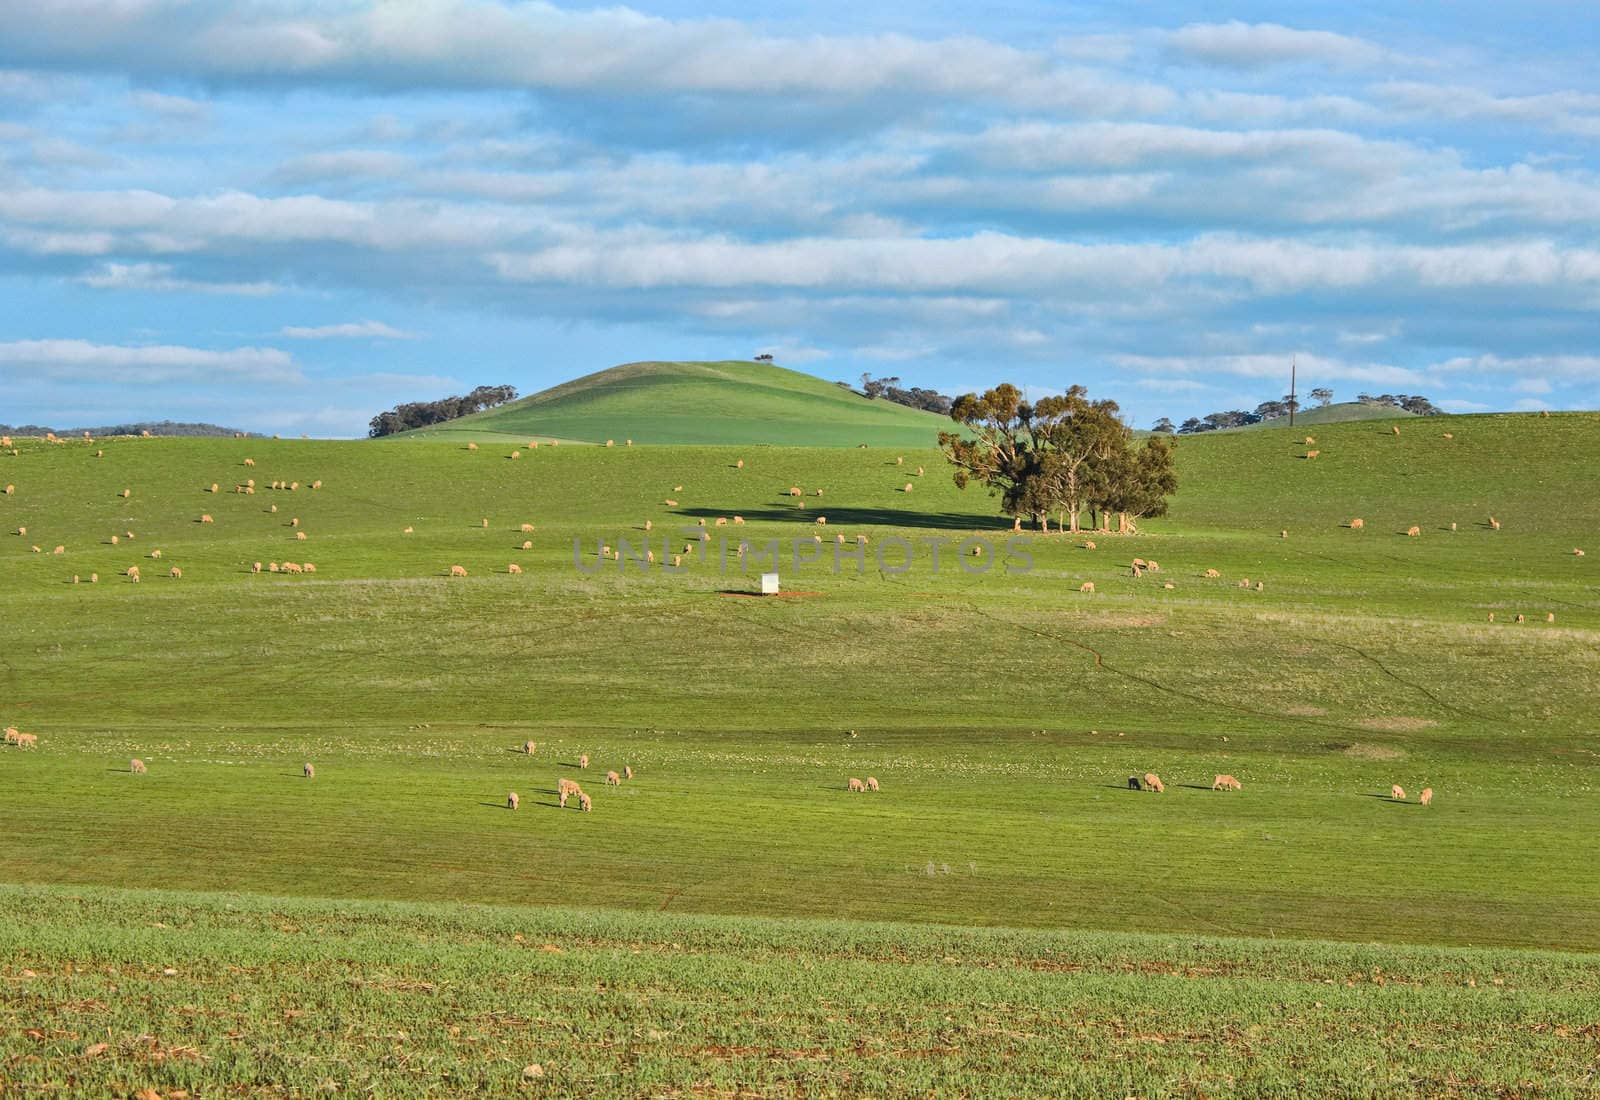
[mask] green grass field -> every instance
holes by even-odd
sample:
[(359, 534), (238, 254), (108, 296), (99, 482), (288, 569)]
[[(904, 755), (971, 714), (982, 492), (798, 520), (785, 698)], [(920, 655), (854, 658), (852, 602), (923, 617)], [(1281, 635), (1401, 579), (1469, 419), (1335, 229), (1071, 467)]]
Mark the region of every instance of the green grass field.
[[(428, 972), (524, 997), (499, 1011), (567, 1035), (587, 1002), (605, 1006), (549, 1092), (1047, 1092), (1048, 1072), (1072, 1072), (1093, 1095), (1282, 1095), (1291, 1079), (1340, 1095), (1590, 1095), (1595, 1087), (1594, 956), (1600, 945), (1597, 679), (1600, 599), (1583, 547), (1600, 519), (1586, 464), (1600, 416), (1567, 414), (1318, 426), (1319, 460), (1278, 429), (1182, 439), (1174, 510), (1135, 538), (1039, 536), (1008, 554), (1009, 524), (979, 490), (956, 491), (936, 450), (775, 447), (544, 447), (510, 460), (511, 444), (195, 440), (19, 441), (20, 456), (0, 456), (0, 569), (0, 721), (40, 735), (37, 751), (0, 751), (8, 840), (0, 864), (12, 912), (3, 1009), (22, 1019), (94, 1000), (122, 944), (170, 940), (189, 968), (138, 987), (151, 1013), (245, 993), (219, 960), (272, 975), (265, 1004), (301, 985)], [(430, 1074), (461, 1063), (444, 1021), (488, 1027), (489, 1001), (430, 1008), (417, 1078), (380, 1037), (404, 1025), (414, 999), (330, 1008), (363, 1042), (324, 1050), (268, 1013), (273, 1056), (350, 1086), (390, 1072), (415, 1094), (468, 1092)], [(571, 952), (551, 989), (530, 982), (523, 956), (452, 929), (472, 913), (250, 900), (258, 896), (511, 906), (492, 918), (565, 943), (608, 927), (617, 943), (700, 927), (704, 948), (642, 964), (611, 947)], [(736, 540), (806, 539), (869, 536), (864, 559), (780, 566), (790, 598), (760, 599), (732, 556)], [(149, 935), (148, 908), (188, 912), (204, 930), (228, 904), (325, 928), (309, 961), (245, 919), (220, 939)], [(713, 540), (682, 572), (574, 568), (573, 546), (644, 539), (664, 558), (702, 517)], [(205, 1009), (165, 1035), (243, 1089), (282, 1064), (215, 1038)], [(0, 1038), (0, 1074), (35, 1082), (111, 1072), (11, 1030)], [(1026, 961), (1048, 945), (1141, 964), (1054, 986)], [(895, 922), (860, 931), (871, 966), (828, 954), (858, 933), (762, 918)], [(1220, 987), (1166, 973), (1232, 952), (1248, 960)], [(397, 922), (402, 946), (380, 966), (354, 915)], [(727, 1006), (765, 995), (799, 1013), (740, 1023)], [(595, 812), (555, 809), (559, 777), (581, 777)], [(1457, 981), (1499, 967), (1524, 975), (1516, 996)], [(953, 965), (891, 948), (966, 937)], [(1340, 979), (1375, 967), (1408, 973), (1421, 991)], [(314, 561), (315, 576), (251, 575), (251, 562)], [(660, 1020), (686, 1027), (683, 1044), (635, 1050)], [(521, 1073), (527, 1043), (469, 1072)], [(854, 1041), (880, 1015), (900, 1029), (886, 1047)], [(225, 900), (121, 893), (154, 888), (234, 892)], [(1159, 772), (1166, 795), (1127, 791), (1128, 775)], [(846, 794), (847, 777), (878, 777), (880, 795)], [(117, 1006), (102, 1023), (121, 1035), (139, 1010)], [(1244, 781), (1236, 795), (1208, 790), (1218, 771)], [(601, 776), (627, 763), (637, 778), (611, 790)], [(1126, 567), (1135, 554), (1163, 567), (1136, 581)], [(844, 983), (834, 1011), (816, 1007), (816, 991)], [(956, 551), (968, 537), (991, 540), (981, 560)], [(771, 1052), (825, 1049), (824, 1066)]]
[(602, 443), (611, 438), (619, 448), (630, 438), (636, 445), (696, 445), (765, 444), (820, 447), (933, 447), (948, 419), (883, 400), (871, 400), (816, 377), (769, 364), (746, 361), (719, 362), (642, 362), (622, 365), (582, 377), (492, 410), (405, 434), (408, 438), (519, 443), (550, 438)]

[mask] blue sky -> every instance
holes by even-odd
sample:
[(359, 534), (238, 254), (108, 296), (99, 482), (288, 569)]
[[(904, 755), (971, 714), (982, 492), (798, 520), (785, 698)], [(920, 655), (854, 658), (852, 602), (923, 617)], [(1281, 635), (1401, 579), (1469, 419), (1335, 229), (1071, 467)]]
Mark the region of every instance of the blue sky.
[(760, 353), (834, 380), (872, 373), (956, 393), (1010, 380), (1045, 392), (1077, 383), (1118, 400), (1137, 425), (1279, 398), (1295, 356), (1303, 390), (1425, 393), (1450, 410), (1600, 407), (1600, 83), (1594, 69), (1600, 22), (1590, 4), (955, 4), (888, 5), (676, 3), (597, 8), (480, 1), (0, 0), (0, 422), (75, 425), (170, 416), (287, 433), (358, 435), (381, 408), (494, 382), (532, 391), (615, 363), (648, 358), (738, 358)]

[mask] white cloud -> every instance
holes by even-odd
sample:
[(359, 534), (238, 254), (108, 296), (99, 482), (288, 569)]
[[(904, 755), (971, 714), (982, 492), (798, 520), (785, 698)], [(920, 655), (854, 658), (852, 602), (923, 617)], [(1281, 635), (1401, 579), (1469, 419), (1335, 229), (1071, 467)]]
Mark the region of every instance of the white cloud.
[(173, 275), (173, 265), (153, 262), (127, 263), (106, 262), (95, 269), (77, 277), (75, 282), (98, 289), (144, 291), (189, 292), (249, 296), (264, 296), (277, 293), (282, 287), (269, 282), (213, 282), (183, 278)]
[(277, 348), (245, 347), (221, 351), (174, 345), (131, 346), (99, 344), (77, 338), (0, 342), (0, 374), (50, 381), (97, 382), (147, 384), (177, 382), (192, 384), (273, 383), (298, 383), (305, 380), (289, 355)]
[(1167, 34), (1165, 40), (1169, 48), (1187, 57), (1208, 64), (1240, 68), (1255, 68), (1295, 62), (1318, 62), (1343, 67), (1362, 67), (1380, 62), (1392, 56), (1385, 49), (1367, 40), (1325, 31), (1307, 31), (1270, 23), (1249, 24), (1236, 20), (1220, 24), (1194, 23)]
[(210, 117), (210, 104), (178, 95), (163, 93), (148, 89), (136, 89), (129, 94), (135, 107), (173, 121), (190, 122), (204, 121)]
[(1428, 369), (1442, 372), (1490, 376), (1505, 375), (1542, 377), (1547, 379), (1553, 377), (1578, 381), (1600, 381), (1600, 356), (1576, 354), (1538, 355), (1504, 357), (1492, 353), (1473, 356), (1457, 357), (1434, 364)]
[(587, 90), (647, 97), (665, 92), (840, 97), (891, 95), (974, 97), (991, 101), (1111, 112), (1159, 110), (1173, 99), (1159, 86), (1075, 68), (1048, 52), (1023, 50), (971, 36), (927, 40), (896, 34), (783, 37), (761, 34), (731, 19), (662, 19), (619, 7), (579, 11), (534, 1), (513, 6), (481, 0), (370, 0), (339, 5), (325, 13), (236, 1), (196, 5), (175, 0), (62, 0), (11, 19), (1, 56), (25, 65), (199, 80), (354, 85), (388, 88), (482, 88)]
[(1320, 381), (1351, 381), (1410, 386), (1425, 385), (1429, 379), (1422, 372), (1390, 364), (1374, 363), (1356, 363), (1300, 351), (1286, 352), (1271, 354), (1258, 353), (1227, 355), (1175, 356), (1115, 355), (1110, 358), (1116, 364), (1141, 373), (1160, 376), (1185, 375), (1218, 375), (1288, 382), (1290, 358), (1296, 359), (1301, 379), (1314, 377)]
[(281, 331), (281, 335), (296, 339), (317, 340), (339, 338), (358, 338), (404, 340), (417, 339), (419, 334), (398, 329), (383, 322), (367, 320), (367, 321), (332, 324), (320, 326), (286, 326)]

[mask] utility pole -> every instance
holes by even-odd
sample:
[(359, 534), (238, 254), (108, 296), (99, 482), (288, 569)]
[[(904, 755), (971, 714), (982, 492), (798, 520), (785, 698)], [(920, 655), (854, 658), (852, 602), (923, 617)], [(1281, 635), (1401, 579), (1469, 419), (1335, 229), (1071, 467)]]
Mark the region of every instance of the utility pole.
[(1296, 385), (1297, 375), (1296, 371), (1297, 365), (1297, 358), (1292, 355), (1291, 368), (1291, 384), (1289, 396), (1289, 427), (1294, 427), (1294, 419), (1297, 403)]

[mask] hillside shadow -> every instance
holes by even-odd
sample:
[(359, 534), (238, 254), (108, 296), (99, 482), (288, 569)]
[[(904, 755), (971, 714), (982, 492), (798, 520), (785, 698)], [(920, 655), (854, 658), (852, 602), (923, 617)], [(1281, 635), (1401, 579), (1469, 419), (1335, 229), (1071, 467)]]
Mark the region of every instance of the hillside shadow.
[[(976, 514), (919, 512), (886, 508), (835, 507), (819, 505), (805, 510), (768, 507), (740, 512), (747, 522), (787, 522), (815, 526), (814, 519), (818, 515), (826, 517), (829, 526), (845, 524), (1011, 533), (1011, 524), (1003, 517)], [(689, 519), (713, 518), (734, 514), (733, 509), (681, 508), (672, 513)], [(1033, 535), (1039, 533), (1024, 531), (1019, 534)]]

